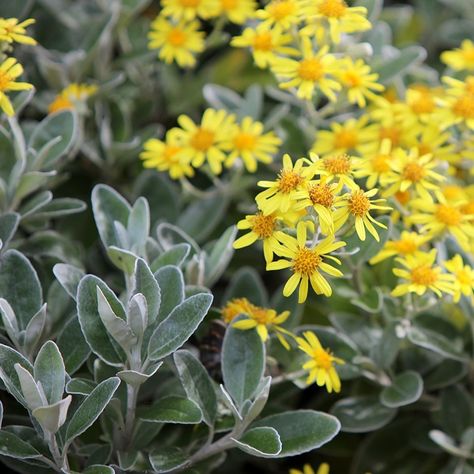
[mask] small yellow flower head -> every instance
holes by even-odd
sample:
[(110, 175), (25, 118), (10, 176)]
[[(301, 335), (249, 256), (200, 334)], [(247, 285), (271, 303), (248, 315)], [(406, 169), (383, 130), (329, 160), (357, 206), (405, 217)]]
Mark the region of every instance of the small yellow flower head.
[(252, 173), (257, 170), (257, 161), (267, 164), (272, 162), (273, 156), (278, 150), (279, 145), (281, 145), (281, 139), (272, 132), (264, 133), (264, 126), (261, 122), (253, 121), (251, 117), (245, 117), (240, 124), (233, 127), (227, 140), (222, 145), (225, 150), (229, 152), (229, 156), (226, 160), (226, 166), (231, 167), (239, 157), (243, 162), (247, 170)]
[(235, 298), (227, 302), (227, 303), (221, 310), (222, 317), (225, 322), (228, 323), (232, 322), (238, 315), (243, 314), (247, 315), (251, 313), (255, 307), (247, 298)]
[[(303, 467), (303, 471), (301, 471), (297, 469), (291, 469), (289, 470), (289, 474), (315, 474), (315, 472), (311, 466), (312, 465), (306, 464)], [(328, 464), (324, 463), (319, 466), (319, 467), (316, 473), (317, 474), (329, 474), (329, 470), (330, 468)]]
[(468, 297), (471, 302), (474, 302), (474, 269), (470, 266), (464, 263), (462, 258), (458, 253), (450, 260), (444, 262), (444, 266), (455, 278), (455, 291), (453, 297), (455, 303), (459, 302), (461, 295)]
[(154, 168), (160, 171), (167, 171), (172, 179), (178, 179), (185, 176), (192, 177), (194, 174), (194, 170), (190, 164), (189, 158), (179, 153), (183, 150), (183, 148), (173, 129), (166, 134), (165, 142), (154, 138), (147, 140), (144, 144), (144, 150), (139, 155), (143, 162), (144, 168)]
[(9, 99), (6, 94), (6, 92), (11, 91), (27, 90), (33, 88), (33, 85), (25, 82), (16, 82), (16, 80), (23, 72), (23, 67), (19, 64), (15, 58), (8, 58), (0, 64), (0, 108), (9, 116), (14, 116), (14, 109)]
[(467, 70), (471, 71), (474, 70), (474, 43), (468, 39), (462, 40), (461, 47), (450, 51), (446, 51), (441, 54), (441, 60), (446, 64), (452, 69), (456, 71)]
[(25, 44), (30, 45), (35, 45), (37, 44), (36, 40), (27, 35), (26, 28), (31, 24), (35, 23), (35, 19), (28, 19), (21, 22), (16, 18), (0, 18), (0, 42), (4, 41), (8, 43), (13, 43), (13, 42)]
[(72, 83), (60, 92), (48, 107), (48, 111), (50, 114), (61, 110), (69, 110), (76, 109), (81, 112), (88, 98), (96, 93), (98, 88), (94, 85)]
[(219, 7), (218, 0), (162, 0), (162, 8), (161, 15), (171, 17), (175, 20), (180, 20), (189, 21), (193, 20), (198, 16), (205, 19), (218, 15)]
[(438, 99), (437, 103), (440, 107), (434, 115), (434, 118), (443, 130), (453, 125), (463, 124), (471, 130), (474, 130), (474, 76), (469, 76), (463, 81), (448, 77), (444, 77), (442, 81), (446, 83), (451, 87), (447, 91), (445, 97)]
[(305, 100), (311, 100), (316, 89), (319, 90), (331, 101), (336, 101), (337, 99), (335, 92), (341, 90), (341, 84), (332, 78), (332, 77), (339, 67), (339, 61), (331, 54), (329, 54), (329, 46), (322, 46), (317, 52), (313, 52), (313, 46), (311, 41), (307, 36), (302, 39), (302, 51), (299, 59), (281, 58), (274, 61), (272, 69), (279, 82), (279, 87), (285, 89), (291, 89), (296, 88), (296, 96)]
[(369, 199), (377, 194), (378, 190), (375, 189), (365, 192), (361, 189), (355, 189), (342, 200), (335, 205), (340, 208), (334, 214), (334, 223), (336, 231), (352, 216), (354, 219), (356, 232), (360, 240), (364, 241), (366, 237), (366, 228), (376, 241), (380, 240), (378, 233), (373, 224), (374, 224), (386, 230), (386, 226), (375, 220), (370, 214), (370, 210), (389, 210), (392, 208), (380, 205), (378, 204), (385, 202), (385, 199)]
[(269, 27), (278, 26), (284, 30), (288, 30), (293, 26), (297, 26), (301, 20), (301, 4), (299, 0), (273, 0), (267, 4), (264, 9), (257, 12), (257, 17), (262, 20), (264, 25)]
[(309, 374), (306, 382), (308, 385), (314, 382), (319, 386), (326, 386), (327, 391), (330, 393), (333, 391), (337, 393), (341, 391), (341, 384), (339, 376), (334, 366), (335, 363), (340, 364), (344, 364), (343, 360), (332, 355), (330, 351), (323, 348), (315, 333), (311, 331), (305, 331), (302, 337), (297, 338), (298, 347), (311, 358), (303, 365), (303, 369), (308, 370)]
[(207, 161), (213, 174), (217, 175), (222, 172), (222, 166), (226, 158), (223, 144), (227, 141), (235, 123), (235, 117), (222, 110), (215, 110), (210, 108), (205, 110), (200, 124), (195, 124), (187, 115), (182, 115), (178, 117), (178, 123), (181, 128), (174, 128), (173, 132), (184, 148), (179, 153), (179, 157), (183, 156), (191, 161), (193, 167), (199, 168)]
[(302, 303), (306, 301), (307, 297), (309, 281), (316, 294), (323, 294), (326, 296), (331, 296), (332, 290), (326, 279), (321, 275), (321, 271), (335, 277), (339, 277), (343, 276), (342, 272), (335, 268), (325, 262), (326, 258), (330, 259), (339, 264), (341, 263), (338, 259), (328, 254), (344, 246), (346, 242), (336, 242), (333, 236), (329, 236), (325, 239), (312, 247), (307, 247), (307, 226), (303, 221), (297, 224), (297, 238), (281, 233), (278, 237), (282, 245), (274, 252), (285, 258), (267, 264), (267, 270), (278, 270), (290, 268), (293, 273), (285, 285), (283, 291), (283, 295), (287, 297), (294, 293), (299, 284), (298, 302)]
[(218, 10), (215, 15), (224, 16), (231, 22), (239, 25), (244, 23), (255, 16), (257, 4), (255, 0), (217, 0), (218, 6)]
[(196, 63), (195, 55), (204, 51), (205, 47), (204, 36), (204, 32), (198, 31), (201, 24), (197, 21), (186, 22), (182, 20), (176, 23), (167, 19), (159, 14), (151, 24), (151, 31), (147, 34), (150, 41), (148, 47), (151, 49), (159, 49), (158, 55), (161, 60), (168, 64), (175, 62), (181, 67), (193, 67)]
[(412, 255), (408, 255), (402, 258), (397, 258), (396, 261), (402, 265), (405, 269), (394, 268), (393, 273), (400, 278), (407, 281), (398, 285), (392, 292), (392, 296), (398, 297), (410, 293), (415, 293), (419, 295), (423, 295), (430, 290), (435, 293), (438, 297), (442, 297), (442, 293), (452, 294), (455, 292), (454, 275), (443, 273), (441, 267), (434, 265), (437, 253), (436, 249), (432, 249), (429, 253), (419, 252)]
[(336, 191), (337, 193), (342, 189), (344, 185), (351, 189), (356, 189), (357, 187), (353, 179), (353, 174), (355, 167), (355, 163), (353, 157), (344, 153), (342, 154), (337, 154), (329, 155), (321, 159), (315, 155), (311, 155), (311, 158), (314, 163), (314, 169), (317, 174), (326, 177), (328, 183), (329, 183), (335, 180), (338, 184)]

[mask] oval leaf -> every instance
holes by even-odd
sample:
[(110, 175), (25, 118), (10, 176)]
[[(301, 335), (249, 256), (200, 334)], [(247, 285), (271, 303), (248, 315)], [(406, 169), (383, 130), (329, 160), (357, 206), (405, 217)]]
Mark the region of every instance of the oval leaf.
[(193, 424), (200, 423), (202, 419), (202, 415), (201, 411), (196, 403), (186, 398), (175, 396), (170, 396), (157, 401), (156, 404), (151, 407), (144, 409), (139, 416), (141, 419), (152, 422), (186, 424)]
[(385, 388), (381, 393), (380, 400), (383, 405), (393, 408), (411, 404), (412, 403), (419, 399), (423, 391), (423, 380), (417, 372), (412, 371), (408, 371), (396, 376), (393, 381), (391, 386)]
[(249, 430), (238, 440), (234, 440), (234, 441), (238, 448), (247, 453), (259, 457), (276, 457), (282, 451), (282, 445), (279, 434), (274, 428), (268, 427), (258, 427)]

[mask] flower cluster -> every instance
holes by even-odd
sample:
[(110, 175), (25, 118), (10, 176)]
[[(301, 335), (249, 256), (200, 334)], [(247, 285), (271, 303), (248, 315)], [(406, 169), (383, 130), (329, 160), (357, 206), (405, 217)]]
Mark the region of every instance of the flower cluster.
[(256, 172), (258, 162), (267, 164), (271, 163), (282, 140), (272, 131), (266, 132), (262, 123), (246, 116), (238, 123), (234, 114), (229, 114), (223, 110), (208, 109), (204, 112), (200, 123), (195, 123), (189, 116), (183, 115), (178, 117), (179, 127), (172, 128), (167, 132), (164, 140), (150, 139), (144, 143), (144, 150), (140, 156), (144, 161), (144, 166), (168, 172), (173, 179), (194, 176), (194, 168), (200, 168), (206, 165), (206, 169), (215, 176), (222, 173), (224, 167), (230, 168), (240, 160), (249, 172)]
[(13, 57), (8, 57), (12, 50), (12, 45), (15, 43), (30, 45), (35, 45), (36, 41), (27, 34), (26, 27), (34, 23), (34, 19), (28, 19), (22, 22), (15, 18), (0, 18), (0, 108), (7, 116), (13, 116), (15, 112), (12, 104), (6, 93), (12, 91), (16, 91), (27, 90), (33, 88), (32, 84), (25, 82), (17, 82), (17, 78), (23, 74), (23, 66)]

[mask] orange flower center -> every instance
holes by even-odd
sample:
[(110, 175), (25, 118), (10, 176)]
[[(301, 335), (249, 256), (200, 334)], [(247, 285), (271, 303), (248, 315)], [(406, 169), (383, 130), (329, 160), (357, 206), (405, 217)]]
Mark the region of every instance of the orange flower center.
[(244, 150), (253, 150), (255, 147), (256, 143), (256, 139), (255, 135), (249, 133), (243, 132), (241, 132), (235, 137), (233, 141), (234, 145), (237, 149), (241, 151)]
[(276, 1), (271, 3), (267, 8), (270, 15), (277, 21), (279, 21), (292, 14), (295, 12), (295, 3), (291, 0), (287, 1), (283, 0), (281, 1)]
[[(49, 113), (53, 113), (58, 111), (61, 110), (72, 109), (74, 108), (74, 104), (67, 98), (63, 97), (59, 95), (55, 99), (49, 106), (48, 109)], [(1, 87), (0, 85), (0, 89), (1, 91)]]
[(186, 39), (186, 33), (184, 32), (180, 29), (176, 27), (172, 28), (168, 34), (167, 38), (169, 43), (173, 46), (177, 47), (181, 46), (185, 43)]
[(12, 79), (10, 75), (8, 73), (0, 71), (0, 91), (2, 91), (7, 90), (7, 89), (12, 81)]
[(457, 209), (440, 203), (437, 207), (435, 214), (436, 219), (447, 226), (456, 226), (460, 224), (462, 219), (462, 213)]
[(474, 95), (466, 94), (458, 99), (453, 106), (453, 111), (455, 115), (462, 117), (465, 119), (474, 119)]
[(340, 174), (348, 174), (351, 169), (351, 161), (349, 156), (345, 154), (324, 158), (324, 166), (326, 170), (330, 173), (335, 175)]
[(164, 150), (164, 156), (166, 161), (173, 162), (179, 161), (176, 156), (178, 152), (182, 150), (182, 147), (174, 145), (167, 145)]
[(419, 156), (422, 156), (427, 154), (432, 153), (433, 149), (432, 149), (431, 145), (430, 145), (426, 143), (419, 143), (417, 147), (417, 148), (419, 152)]
[(237, 0), (220, 0), (221, 5), (223, 10), (227, 11), (235, 9), (237, 6)]
[(334, 142), (335, 148), (340, 149), (348, 149), (346, 150), (352, 149), (356, 147), (358, 143), (358, 138), (356, 132), (352, 130), (345, 130), (343, 129), (336, 133), (334, 138)]
[(411, 279), (414, 284), (425, 286), (429, 286), (434, 284), (437, 280), (437, 272), (430, 266), (425, 264), (415, 268), (411, 272)]
[(297, 252), (294, 258), (293, 263), (293, 270), (295, 273), (299, 273), (303, 275), (310, 276), (314, 273), (322, 262), (322, 258), (315, 250), (304, 247), (300, 247)]
[(182, 7), (187, 8), (195, 8), (199, 5), (201, 0), (179, 0), (180, 3)]
[(268, 309), (257, 307), (252, 312), (252, 319), (254, 319), (257, 323), (262, 324), (266, 324), (264, 325), (271, 323), (275, 316), (276, 315), (274, 311)]
[(455, 275), (458, 281), (463, 285), (471, 285), (471, 278), (470, 274), (466, 270), (462, 269), (455, 272)]
[(318, 81), (322, 77), (324, 73), (324, 69), (319, 59), (313, 58), (308, 59), (303, 59), (299, 64), (297, 72), (300, 78), (304, 80), (314, 82)]
[(214, 141), (214, 133), (210, 131), (203, 128), (198, 128), (198, 129), (193, 136), (190, 141), (191, 146), (196, 149), (200, 151), (206, 151), (213, 145)]
[(354, 216), (359, 217), (364, 217), (370, 209), (370, 202), (369, 198), (367, 198), (362, 190), (357, 190), (352, 193), (349, 199), (349, 210)]
[(405, 205), (409, 202), (410, 198), (410, 192), (408, 191), (399, 191), (395, 193), (395, 197), (400, 204)]
[(272, 215), (266, 216), (260, 213), (255, 215), (252, 219), (252, 231), (256, 233), (260, 237), (258, 238), (264, 239), (268, 238), (272, 236), (275, 228), (276, 222), (276, 218)]
[(312, 203), (321, 205), (327, 208), (333, 207), (334, 199), (334, 195), (329, 184), (315, 184), (310, 187), (308, 193), (309, 191), (309, 197)]
[(404, 179), (415, 183), (418, 182), (423, 179), (425, 175), (425, 171), (423, 167), (417, 163), (411, 162), (413, 163), (409, 163), (404, 167), (403, 172), (403, 177)]
[(249, 302), (247, 298), (236, 298), (229, 301), (221, 311), (222, 317), (226, 323), (230, 323), (234, 318), (240, 314), (249, 314), (252, 310), (253, 305)]
[(323, 15), (327, 17), (338, 18), (342, 17), (345, 13), (347, 8), (348, 8), (346, 2), (343, 0), (324, 0), (318, 8), (319, 12)]
[(413, 112), (418, 115), (423, 114), (430, 113), (434, 111), (435, 107), (435, 103), (432, 97), (429, 93), (420, 93), (419, 96), (410, 103), (410, 106)]
[(279, 175), (279, 179), (278, 190), (283, 193), (289, 193), (297, 188), (303, 181), (303, 177), (297, 173), (291, 170), (282, 170)]
[(382, 127), (379, 134), (381, 142), (384, 139), (390, 139), (391, 142), (394, 147), (399, 145), (400, 144), (401, 134), (400, 130), (398, 127), (392, 126), (394, 127)]
[(267, 32), (263, 32), (261, 33), (257, 33), (254, 38), (253, 41), (253, 46), (255, 50), (265, 51), (269, 51), (272, 50), (273, 46), (273, 42), (271, 33)]
[(349, 71), (344, 74), (343, 79), (347, 86), (352, 87), (358, 87), (362, 85), (362, 79), (360, 75), (355, 72)]
[(392, 242), (392, 246), (397, 252), (405, 255), (412, 254), (417, 250), (417, 246), (414, 240), (412, 239), (406, 238), (401, 240)]
[(379, 154), (380, 155), (376, 155), (373, 159), (372, 165), (375, 172), (380, 173), (384, 173), (389, 171), (390, 167), (389, 162), (391, 158), (389, 155)]

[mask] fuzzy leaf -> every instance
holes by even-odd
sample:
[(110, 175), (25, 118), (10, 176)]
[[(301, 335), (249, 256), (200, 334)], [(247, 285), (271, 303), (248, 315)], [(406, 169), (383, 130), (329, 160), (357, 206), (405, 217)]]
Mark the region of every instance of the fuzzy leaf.
[(69, 375), (71, 375), (78, 370), (87, 359), (91, 353), (90, 347), (85, 339), (77, 316), (75, 315), (64, 327), (57, 340), (58, 347), (63, 355), (65, 369)]
[(72, 400), (71, 394), (67, 396), (67, 397), (53, 404), (36, 408), (32, 413), (33, 415), (38, 421), (43, 428), (51, 433), (56, 433), (65, 422), (67, 417), (68, 409)]
[(166, 251), (161, 254), (154, 260), (150, 266), (151, 270), (154, 272), (165, 266), (170, 265), (176, 266), (178, 267), (182, 265), (189, 253), (191, 248), (189, 244), (185, 243), (181, 243), (173, 246)]
[(391, 386), (387, 387), (381, 392), (380, 399), (382, 404), (388, 407), (398, 407), (408, 405), (419, 399), (423, 391), (423, 380), (417, 372), (411, 371), (407, 371), (396, 376), (393, 380)]
[(69, 264), (59, 263), (53, 266), (53, 272), (56, 278), (61, 285), (68, 294), (75, 300), (77, 296), (77, 289), (80, 281), (84, 275), (84, 273), (81, 269)]
[(170, 396), (159, 400), (152, 406), (143, 410), (139, 415), (141, 419), (152, 422), (186, 424), (196, 424), (201, 422), (202, 418), (202, 413), (197, 404), (193, 401), (186, 398), (175, 396)]
[(47, 400), (51, 405), (60, 401), (64, 392), (65, 378), (65, 370), (63, 358), (56, 344), (52, 341), (47, 341), (40, 350), (36, 358), (34, 365), (34, 376), (37, 381), (41, 383), (43, 389)]
[(184, 281), (182, 272), (177, 267), (171, 266), (166, 266), (155, 272), (154, 276), (161, 290), (161, 303), (157, 319), (157, 323), (163, 321), (171, 312), (174, 308), (183, 302), (184, 298)]
[(161, 294), (160, 287), (152, 272), (145, 261), (142, 259), (137, 259), (134, 271), (134, 294), (138, 293), (142, 293), (146, 299), (146, 302), (148, 310), (148, 319), (151, 324), (157, 317), (160, 309), (161, 299)]
[(31, 444), (24, 441), (19, 437), (12, 433), (2, 430), (0, 433), (0, 455), (5, 456), (12, 457), (18, 459), (29, 459), (38, 458), (42, 456)]
[(237, 440), (233, 440), (238, 448), (247, 453), (259, 457), (276, 457), (282, 451), (282, 444), (278, 433), (274, 428), (268, 427), (257, 427), (249, 430), (241, 437)]

